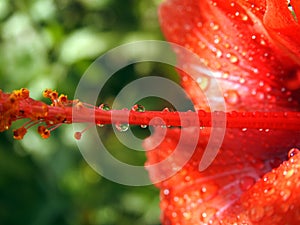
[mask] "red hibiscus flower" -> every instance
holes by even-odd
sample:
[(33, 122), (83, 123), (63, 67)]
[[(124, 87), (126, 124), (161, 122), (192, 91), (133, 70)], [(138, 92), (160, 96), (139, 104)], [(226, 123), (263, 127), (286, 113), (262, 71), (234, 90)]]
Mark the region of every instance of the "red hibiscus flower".
[[(300, 107), (300, 28), (297, 16), (300, 9), (300, 5), (297, 1), (291, 2), (293, 13), (285, 0), (234, 0), (230, 1), (218, 0), (203, 1), (197, 0), (168, 0), (161, 5), (160, 12), (161, 26), (168, 41), (174, 42), (196, 53), (202, 61), (215, 75), (223, 92), (228, 111), (299, 111)], [(300, 154), (296, 154), (300, 145), (299, 133), (268, 129), (245, 129), (227, 129), (223, 143), (215, 160), (205, 171), (199, 171), (198, 167), (210, 134), (210, 128), (202, 128), (197, 148), (189, 162), (172, 177), (156, 184), (161, 190), (161, 198), (162, 220), (164, 225), (206, 224), (300, 224)], [(169, 129), (163, 142), (158, 146), (153, 148), (151, 144), (160, 138), (160, 131), (144, 142), (148, 158), (147, 165), (151, 165), (168, 158), (170, 167), (176, 169), (176, 159), (169, 156), (179, 143), (179, 137), (182, 132), (191, 138), (196, 138), (192, 128)], [(210, 109), (203, 95), (215, 92), (210, 85), (211, 77), (200, 73), (196, 80), (181, 72), (182, 84), (197, 109)], [(150, 176), (154, 182), (164, 175), (164, 171), (149, 169)], [(178, 61), (188, 67), (198, 67), (179, 54)], [(186, 153), (189, 143), (187, 142), (179, 146), (182, 156)], [(204, 90), (199, 92), (199, 85)]]

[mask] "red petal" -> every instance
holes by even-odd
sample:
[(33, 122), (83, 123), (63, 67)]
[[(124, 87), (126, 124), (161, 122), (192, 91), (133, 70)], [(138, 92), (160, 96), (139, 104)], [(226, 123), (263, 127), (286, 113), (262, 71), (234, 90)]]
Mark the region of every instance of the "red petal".
[[(299, 42), (297, 38), (299, 27), (291, 15), (287, 16), (289, 23), (280, 20), (289, 12), (285, 1), (261, 1), (257, 0), (241, 1), (232, 1), (168, 0), (161, 6), (160, 13), (162, 28), (168, 40), (183, 46), (191, 50), (199, 56), (203, 64), (212, 70), (212, 74), (204, 74), (199, 72), (199, 76), (194, 80), (185, 73), (181, 73), (182, 83), (197, 108), (209, 109), (208, 103), (202, 98), (206, 95), (214, 95), (214, 90), (210, 84), (213, 74), (217, 79), (223, 91), (228, 110), (252, 111), (299, 110), (300, 89)], [(299, 133), (268, 130), (264, 131), (250, 130), (227, 129), (223, 143), (214, 162), (207, 170), (200, 172), (198, 167), (210, 134), (210, 129), (201, 130), (198, 144), (192, 157), (182, 169), (178, 169), (180, 160), (170, 155), (178, 144), (179, 137), (181, 132), (191, 140), (198, 139), (193, 129), (176, 129), (168, 130), (164, 141), (154, 149), (153, 144), (161, 140), (160, 132), (145, 141), (145, 148), (149, 150), (147, 165), (151, 165), (166, 159), (170, 166), (157, 169), (149, 169), (150, 176), (161, 190), (163, 217), (164, 224), (232, 224), (245, 221), (250, 223), (270, 221), (262, 224), (279, 224), (285, 217), (284, 211), (277, 207), (273, 207), (274, 214), (271, 218), (270, 207), (276, 201), (283, 203), (283, 199), (278, 194), (281, 190), (283, 196), (287, 196), (287, 192), (299, 187), (299, 160), (295, 158), (293, 163), (286, 163), (273, 172), (269, 172), (286, 159), (289, 149), (296, 146), (300, 146)], [(277, 174), (276, 180), (276, 190), (269, 203), (264, 197), (265, 189), (269, 184), (260, 179), (265, 174)], [(299, 216), (299, 193), (294, 191), (287, 202), (289, 215)], [(195, 65), (182, 55), (178, 55), (180, 64), (196, 69), (204, 65), (199, 64)], [(279, 17), (278, 25), (272, 9), (277, 4), (286, 4), (284, 9), (276, 9), (277, 14), (282, 13), (283, 17)], [(188, 142), (178, 148), (184, 158), (190, 151)], [(295, 172), (295, 177), (282, 177), (279, 173), (293, 168)], [(285, 28), (290, 25), (294, 26), (293, 32)], [(172, 170), (178, 171), (175, 176), (170, 176)], [(257, 201), (260, 201), (257, 208), (253, 208)], [(170, 178), (160, 182), (156, 182), (166, 177)], [(292, 224), (297, 220), (292, 219), (288, 222)], [(287, 186), (288, 181), (291, 186)]]
[[(300, 83), (297, 73), (299, 69), (299, 58), (295, 56), (299, 40), (298, 35), (291, 40), (286, 38), (291, 34), (282, 35), (269, 26), (263, 21), (263, 17), (267, 15), (263, 4), (248, 3), (244, 1), (225, 1), (217, 0), (213, 1), (175, 0), (169, 0), (162, 5), (160, 11), (161, 25), (167, 40), (174, 42), (187, 48), (199, 55), (204, 65), (209, 67), (219, 80), (219, 84), (224, 92), (235, 92), (238, 97), (236, 102), (228, 102), (228, 110), (283, 110), (287, 108), (295, 108), (295, 105), (299, 105), (300, 91), (298, 87)], [(195, 93), (197, 83), (182, 73), (182, 83), (198, 108), (204, 107), (205, 103)], [(207, 93), (211, 92), (209, 86), (211, 79), (210, 74), (199, 74), (198, 82)], [(192, 67), (191, 63), (179, 55), (179, 63)], [(284, 15), (288, 9), (286, 4), (286, 9)], [(283, 32), (283, 27), (279, 32)], [(285, 41), (280, 44), (280, 40)], [(292, 30), (297, 33), (296, 29)]]
[[(161, 190), (161, 204), (163, 224), (233, 224), (237, 222), (252, 223), (264, 221), (258, 224), (284, 224), (279, 221), (287, 221), (294, 225), (299, 219), (299, 204), (300, 196), (298, 190), (300, 186), (300, 154), (296, 155), (279, 167), (263, 176), (276, 162), (272, 159), (265, 161), (257, 155), (244, 151), (244, 145), (249, 143), (241, 137), (232, 137), (232, 130), (227, 130), (224, 143), (212, 165), (206, 171), (199, 172), (199, 164), (206, 146), (209, 135), (209, 130), (201, 130), (198, 145), (188, 163), (183, 166), (180, 159), (191, 153), (188, 141), (179, 145), (179, 138), (181, 133), (192, 140), (197, 138), (194, 129), (169, 129), (162, 143), (153, 148), (153, 144), (161, 140), (162, 128), (157, 128), (156, 134), (145, 141), (144, 146), (147, 150), (147, 156), (148, 160), (146, 165), (152, 180)], [(165, 160), (168, 164), (163, 167), (154, 169), (148, 166), (154, 165)], [(236, 143), (236, 147), (240, 146), (240, 151), (231, 149), (232, 142)], [(172, 154), (175, 149), (178, 153), (175, 158)], [(286, 214), (290, 215), (289, 221), (285, 219)], [(272, 138), (265, 134), (265, 139)], [(171, 175), (174, 171), (178, 171), (175, 175)], [(254, 143), (252, 150), (256, 151)]]
[(251, 189), (244, 193), (239, 202), (239, 203), (232, 207), (233, 210), (223, 215), (225, 223), (231, 224), (236, 221), (247, 223), (254, 222), (254, 224), (274, 225), (275, 224), (300, 224), (300, 193), (299, 189), (300, 187), (300, 154), (297, 154), (288, 161), (284, 162), (279, 168), (275, 169), (263, 176)]

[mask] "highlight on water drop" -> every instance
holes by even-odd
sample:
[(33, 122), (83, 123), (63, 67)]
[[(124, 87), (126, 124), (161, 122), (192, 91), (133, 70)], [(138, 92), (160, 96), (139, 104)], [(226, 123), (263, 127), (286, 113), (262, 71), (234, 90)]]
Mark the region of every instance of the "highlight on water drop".
[(127, 123), (116, 123), (115, 125), (116, 129), (120, 132), (126, 132), (129, 128), (129, 124)]
[(144, 106), (139, 104), (135, 104), (132, 108), (133, 111), (140, 112), (145, 112), (145, 107)]
[(294, 148), (290, 149), (288, 153), (288, 157), (289, 159), (300, 153), (300, 150), (297, 148)]
[(101, 104), (100, 104), (98, 108), (104, 110), (104, 111), (108, 111), (111, 110), (110, 106), (107, 104), (103, 103)]

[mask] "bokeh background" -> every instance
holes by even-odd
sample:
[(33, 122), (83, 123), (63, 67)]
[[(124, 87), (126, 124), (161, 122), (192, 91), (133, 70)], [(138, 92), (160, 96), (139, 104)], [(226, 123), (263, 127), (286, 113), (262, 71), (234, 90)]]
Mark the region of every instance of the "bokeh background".
[[(88, 67), (98, 56), (119, 45), (139, 40), (163, 40), (156, 13), (160, 0), (4, 0), (0, 0), (0, 89), (6, 92), (25, 87), (31, 91), (31, 97), (42, 100), (42, 91), (46, 88), (51, 88), (72, 98), (78, 82)], [(100, 176), (85, 162), (74, 141), (72, 126), (65, 125), (51, 133), (51, 137), (43, 141), (36, 132), (36, 128), (31, 128), (23, 141), (15, 141), (12, 137), (12, 129), (0, 134), (0, 224), (11, 225), (53, 225), (101, 225), (120, 224), (159, 225), (159, 192), (154, 186), (138, 187), (129, 187), (114, 183)], [(105, 88), (101, 97), (103, 101), (110, 104), (117, 93), (125, 84), (143, 76), (155, 75), (162, 76), (178, 81), (175, 71), (167, 66), (153, 63), (142, 63), (129, 66), (120, 71)], [(134, 155), (116, 139), (109, 125), (99, 131), (113, 155), (125, 162), (142, 166), (146, 160), (143, 152)], [(160, 110), (169, 104), (160, 99), (146, 99), (144, 104), (147, 109)], [(145, 138), (150, 132), (135, 126), (133, 129), (137, 136)], [(26, 121), (19, 121), (13, 127), (21, 126)]]

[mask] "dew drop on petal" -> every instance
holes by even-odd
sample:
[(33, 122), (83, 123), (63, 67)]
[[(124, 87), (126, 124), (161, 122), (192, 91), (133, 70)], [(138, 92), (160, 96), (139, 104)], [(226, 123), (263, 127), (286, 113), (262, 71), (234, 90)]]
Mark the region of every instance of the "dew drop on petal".
[(246, 191), (252, 187), (255, 183), (255, 178), (250, 176), (244, 176), (246, 177), (242, 177), (240, 180), (239, 184), (242, 191)]
[(218, 30), (219, 29), (219, 25), (212, 22), (210, 24), (211, 29), (214, 31)]
[(198, 77), (197, 80), (197, 82), (202, 90), (204, 91), (207, 90), (207, 89), (209, 86), (210, 81), (209, 78), (205, 77)]
[(239, 103), (240, 99), (240, 97), (237, 91), (235, 90), (227, 90), (224, 94), (225, 101), (229, 104), (234, 105), (238, 103)]
[(164, 195), (166, 196), (170, 194), (170, 190), (168, 189), (164, 189), (163, 192)]
[(288, 158), (291, 158), (300, 153), (300, 150), (297, 148), (293, 148), (289, 150), (288, 154)]
[(242, 84), (244, 84), (246, 82), (245, 78), (240, 78), (239, 82)]
[(238, 62), (239, 60), (237, 56), (231, 53), (227, 53), (226, 56), (229, 60), (230, 62), (234, 64)]
[(286, 179), (288, 179), (292, 176), (294, 175), (294, 169), (290, 169), (290, 170), (287, 171), (286, 169), (283, 173), (283, 175), (284, 175)]
[(233, 55), (231, 55), (229, 59), (231, 63), (237, 63), (239, 60), (237, 56)]
[(249, 217), (252, 222), (258, 222), (262, 220), (264, 216), (264, 208), (263, 208), (259, 206), (252, 208), (249, 212)]
[(265, 99), (265, 94), (264, 93), (259, 91), (260, 92), (256, 92), (255, 96), (257, 100), (261, 101)]
[(216, 56), (217, 58), (221, 58), (223, 54), (221, 50), (217, 50), (216, 52)]
[(240, 16), (242, 20), (243, 21), (247, 21), (248, 20), (248, 16), (245, 14), (240, 14)]
[(281, 196), (283, 201), (287, 201), (290, 197), (291, 195), (291, 191), (288, 189), (283, 189), (282, 191), (281, 189), (280, 196)]
[(210, 208), (206, 208), (201, 214), (200, 217), (200, 221), (206, 224), (210, 223), (211, 219), (214, 217), (217, 212), (217, 209), (209, 207)]
[(206, 184), (201, 188), (202, 198), (206, 201), (207, 201), (213, 198), (217, 195), (218, 189), (219, 189), (217, 185), (212, 183), (208, 183)]
[(127, 123), (116, 123), (115, 126), (118, 131), (123, 132), (127, 131), (129, 128), (129, 124)]

